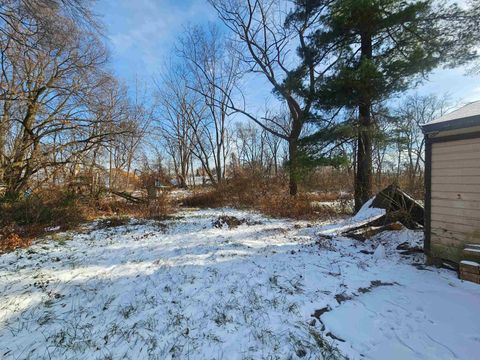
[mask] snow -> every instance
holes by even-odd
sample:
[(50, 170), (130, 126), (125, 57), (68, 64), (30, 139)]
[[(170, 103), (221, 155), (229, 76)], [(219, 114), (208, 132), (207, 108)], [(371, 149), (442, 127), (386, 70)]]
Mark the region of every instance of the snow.
[[(338, 234), (342, 229), (381, 213), (376, 210), (365, 209), (363, 215), (333, 224), (315, 224), (309, 227), (306, 222), (270, 219), (255, 213), (227, 209), (182, 211), (171, 220), (160, 222), (132, 220), (128, 225), (112, 228), (98, 228), (93, 223), (78, 233), (58, 234), (31, 247), (0, 256), (0, 359), (96, 359), (113, 358), (204, 359), (317, 358), (346, 356), (352, 359), (477, 359), (480, 347), (480, 286), (459, 280), (453, 271), (423, 266), (423, 254), (403, 256), (395, 248), (404, 241), (416, 247), (422, 243), (422, 232), (406, 230), (382, 233), (363, 243), (338, 236), (328, 239), (323, 234)], [(247, 223), (234, 228), (216, 228), (211, 224), (222, 215), (248, 219)], [(327, 309), (315, 318), (311, 316), (319, 309)]]
[(476, 249), (480, 248), (480, 244), (466, 244), (465, 247), (468, 248), (478, 248)]
[(382, 245), (384, 244), (379, 244), (375, 250), (373, 256), (374, 258), (378, 259), (382, 259), (386, 258), (386, 251), (384, 246)]
[(339, 222), (320, 227), (318, 230), (318, 235), (331, 236), (335, 236), (347, 230), (370, 222), (381, 217), (386, 213), (385, 209), (373, 208), (371, 206), (375, 198), (371, 198), (370, 200), (365, 203), (357, 213), (353, 217), (345, 219)]
[(478, 303), (478, 294), (465, 292), (454, 286), (447, 288), (438, 285), (433, 274), (433, 283), (418, 283), (407, 276), (401, 276), (402, 283), (407, 285), (387, 287), (376, 289), (374, 293), (366, 293), (360, 300), (348, 302), (337, 309), (324, 315), (324, 320), (329, 330), (339, 337), (349, 341), (340, 345), (340, 349), (356, 358), (360, 354), (364, 354), (367, 358), (382, 359), (470, 359), (478, 358), (480, 346), (478, 322), (473, 316), (478, 316), (478, 310), (474, 310)]
[(480, 264), (477, 262), (465, 260), (461, 260), (463, 261), (460, 261), (460, 263), (465, 265), (476, 266), (480, 267)]
[(374, 200), (374, 198), (372, 198), (366, 202), (352, 219), (353, 222), (361, 222), (375, 218), (385, 215), (385, 209), (382, 209), (371, 207)]

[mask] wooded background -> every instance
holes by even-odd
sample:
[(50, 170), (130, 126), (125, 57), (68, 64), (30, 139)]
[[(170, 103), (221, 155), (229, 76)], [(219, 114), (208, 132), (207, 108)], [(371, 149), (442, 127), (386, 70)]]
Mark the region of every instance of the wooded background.
[[(476, 65), (480, 7), (475, 0), (461, 6), (441, 1), (353, 0), (318, 1), (238, 0), (208, 1), (220, 19), (218, 24), (186, 26), (167, 59), (157, 59), (165, 70), (153, 78), (127, 87), (108, 69), (109, 57), (101, 23), (92, 11), (92, 2), (84, 0), (7, 0), (0, 3), (1, 87), (0, 94), (0, 182), (3, 203), (12, 203), (49, 190), (98, 198), (113, 190), (146, 195), (149, 188), (214, 186), (219, 187), (233, 179), (248, 177), (281, 181), (290, 195), (307, 192), (346, 194), (354, 197), (357, 209), (377, 190), (393, 181), (418, 198), (423, 197), (424, 140), (419, 126), (438, 117), (456, 105), (455, 98), (443, 94), (419, 95), (408, 91), (424, 81), (429, 72), (440, 66)], [(260, 77), (269, 84), (264, 96), (274, 95), (275, 102), (258, 111), (248, 100), (250, 89), (245, 79), (251, 76)]]

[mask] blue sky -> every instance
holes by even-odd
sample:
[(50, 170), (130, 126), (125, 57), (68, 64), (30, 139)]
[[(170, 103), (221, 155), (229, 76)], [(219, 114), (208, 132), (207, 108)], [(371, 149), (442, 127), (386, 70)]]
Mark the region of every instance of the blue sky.
[[(160, 73), (163, 64), (171, 52), (175, 40), (186, 24), (201, 24), (210, 21), (216, 21), (216, 14), (206, 0), (98, 0), (96, 11), (102, 18), (111, 51), (111, 65), (116, 75), (128, 84), (132, 84), (136, 78), (149, 82), (155, 74)], [(422, 94), (429, 94), (434, 93), (440, 95), (449, 93), (453, 101), (462, 103), (476, 100), (480, 100), (480, 75), (472, 76), (465, 76), (466, 69), (452, 69), (448, 70), (437, 70), (429, 78), (428, 82), (414, 90)], [(258, 95), (265, 93), (266, 97), (271, 97), (269, 88), (263, 90), (256, 88)]]
[(176, 38), (185, 25), (203, 23), (216, 20), (215, 14), (208, 4), (206, 0), (98, 0), (95, 11), (102, 17), (111, 51), (111, 57), (113, 69), (118, 76), (128, 82), (132, 81), (137, 77), (149, 79), (156, 73), (160, 71), (162, 64), (170, 53)]

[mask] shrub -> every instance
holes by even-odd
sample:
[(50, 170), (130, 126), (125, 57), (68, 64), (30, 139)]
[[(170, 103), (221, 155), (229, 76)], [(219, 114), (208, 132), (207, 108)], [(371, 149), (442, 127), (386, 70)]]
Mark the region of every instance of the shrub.
[(123, 225), (128, 216), (160, 220), (168, 216), (171, 209), (165, 193), (153, 200), (136, 204), (104, 197), (99, 199), (53, 188), (45, 189), (26, 198), (20, 199), (14, 202), (0, 202), (0, 252), (12, 250), (18, 247), (28, 246), (33, 238), (41, 236), (48, 232), (50, 228), (54, 227), (61, 231), (72, 229), (84, 222), (103, 216), (109, 217), (103, 225), (107, 227)]
[(43, 235), (51, 227), (58, 227), (59, 230), (66, 230), (76, 226), (87, 219), (90, 207), (90, 205), (84, 203), (74, 193), (59, 191), (55, 190), (36, 193), (26, 198), (20, 199), (14, 202), (4, 202), (0, 203), (0, 211), (2, 215), (0, 218), (0, 251), (6, 251), (14, 249), (21, 246), (28, 246), (32, 238)]
[(59, 226), (62, 228), (67, 228), (71, 225), (85, 220), (89, 204), (82, 203), (81, 199), (74, 194), (69, 192), (45, 191), (45, 192), (34, 194), (29, 197), (12, 202), (4, 202), (0, 204), (2, 215), (0, 222), (2, 226), (13, 224), (28, 230), (35, 230), (35, 227), (42, 227)]
[(169, 201), (167, 193), (163, 192), (155, 199), (150, 200), (148, 203), (141, 205), (137, 216), (144, 218), (156, 220), (163, 220), (169, 216), (172, 211), (172, 207)]
[(288, 182), (286, 177), (270, 177), (259, 174), (244, 175), (246, 174), (237, 174), (234, 178), (230, 179), (219, 186), (194, 192), (190, 197), (186, 198), (183, 202), (183, 206), (198, 207), (209, 207), (213, 208), (218, 207), (230, 206), (241, 208), (255, 209), (267, 215), (275, 217), (286, 217), (300, 219), (306, 219), (323, 218), (335, 215), (335, 211), (331, 208), (320, 208), (312, 206), (312, 202), (317, 201), (335, 200), (339, 198), (339, 194), (327, 193), (324, 195), (318, 193), (312, 194), (301, 194), (294, 197), (290, 196), (288, 192)]
[(225, 202), (223, 189), (215, 188), (213, 189), (204, 189), (195, 191), (189, 196), (185, 198), (182, 202), (183, 205), (189, 207), (195, 207), (206, 208), (210, 207), (213, 208), (218, 207), (225, 206), (227, 202)]
[(16, 248), (29, 246), (31, 243), (30, 239), (23, 238), (20, 234), (21, 230), (14, 226), (10, 225), (11, 226), (5, 226), (0, 229), (0, 253), (16, 249)]

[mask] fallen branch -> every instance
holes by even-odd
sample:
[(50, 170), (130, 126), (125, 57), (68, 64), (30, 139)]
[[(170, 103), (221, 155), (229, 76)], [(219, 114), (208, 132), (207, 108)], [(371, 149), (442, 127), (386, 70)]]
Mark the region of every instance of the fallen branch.
[(110, 191), (111, 193), (120, 197), (130, 202), (136, 203), (137, 204), (141, 203), (145, 203), (148, 202), (144, 199), (137, 197), (134, 196), (128, 193), (124, 192)]

